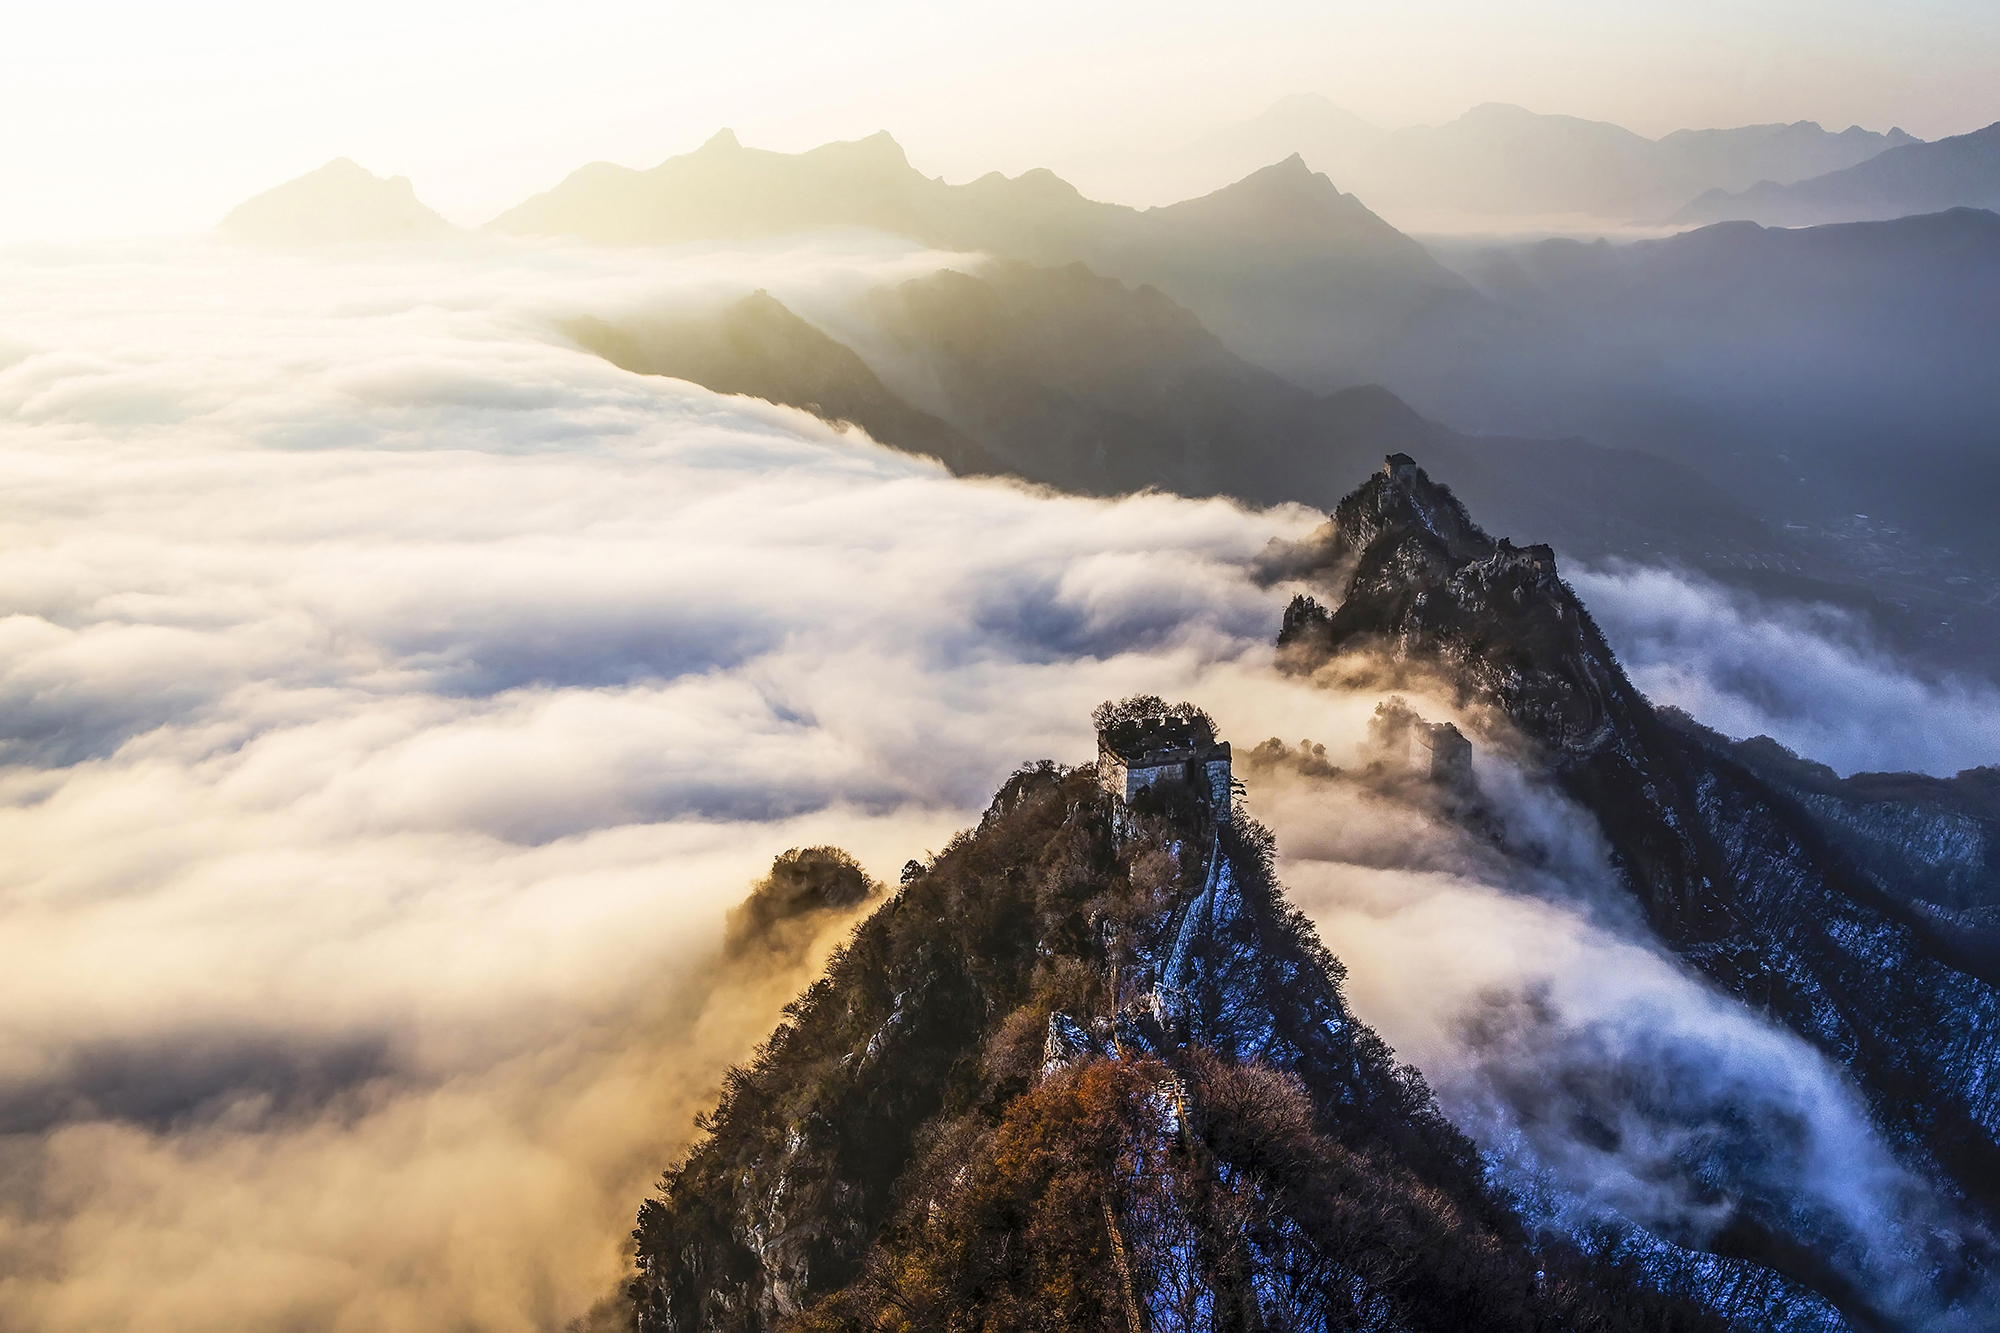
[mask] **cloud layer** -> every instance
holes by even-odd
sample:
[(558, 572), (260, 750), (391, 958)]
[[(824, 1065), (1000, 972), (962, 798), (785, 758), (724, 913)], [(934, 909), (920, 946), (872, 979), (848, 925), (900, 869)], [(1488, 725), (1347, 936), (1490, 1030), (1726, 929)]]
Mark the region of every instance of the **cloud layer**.
[[(1278, 831), (1289, 890), (1348, 968), (1356, 1012), (1427, 1076), (1449, 1116), (1479, 1143), (1500, 1184), (1517, 1195), (1531, 1217), (1577, 1231), (1616, 1221), (1698, 1251), (1731, 1221), (1734, 1200), (1751, 1197), (1762, 1222), (1826, 1245), (1832, 1267), (1909, 1327), (1971, 1327), (1937, 1307), (1924, 1237), (1949, 1235), (1949, 1206), (1893, 1160), (1845, 1073), (1800, 1038), (1692, 976), (1642, 926), (1587, 815), (1488, 745), (1477, 755), (1478, 781), (1489, 803), (1486, 831), (1463, 827), (1426, 785), (1358, 776), (1359, 732), (1329, 723), (1326, 757), (1350, 773), (1333, 779), (1277, 765), (1251, 785), (1252, 807)], [(1447, 705), (1423, 702), (1426, 716), (1449, 716)]]
[(2000, 764), (2000, 692), (1988, 681), (1924, 677), (1881, 646), (1857, 617), (1830, 605), (1764, 601), (1693, 575), (1654, 567), (1570, 568), (1565, 576), (1591, 610), (1635, 684), (1656, 703), (1676, 705), (1710, 726), (1737, 738), (1764, 735), (1840, 771), (1914, 771), (1946, 776), (1974, 766)]
[(0, 1134), (0, 1328), (556, 1327), (611, 1285), (634, 1207), (726, 1063), (761, 1036), (801, 978), (723, 975), (711, 963), (724, 912), (785, 847), (837, 842), (883, 878), (966, 822), (1016, 763), (1089, 754), (1088, 711), (1099, 699), (1141, 688), (1175, 690), (1264, 657), (1281, 594), (1255, 587), (1247, 567), (1272, 536), (1300, 536), (1314, 516), (1147, 496), (1111, 504), (967, 482), (799, 413), (621, 372), (563, 343), (563, 319), (709, 302), (762, 286), (804, 308), (935, 267), (943, 257), (852, 236), (806, 247), (616, 255), (492, 244), (299, 258), (187, 245), (0, 253), (8, 351), (0, 360), (0, 848)]
[[(0, 256), (0, 1209), (0, 1330), (559, 1328), (614, 1282), (637, 1197), (674, 1154), (723, 1067), (762, 1036), (804, 972), (746, 973), (716, 961), (725, 911), (786, 847), (838, 843), (882, 880), (969, 821), (1015, 764), (1090, 756), (1089, 709), (1134, 691), (1198, 699), (1231, 735), (1358, 740), (1377, 699), (1273, 676), (1269, 646), (1287, 591), (1257, 585), (1256, 559), (1273, 538), (1302, 539), (1321, 516), (1147, 495), (1110, 503), (967, 481), (796, 412), (621, 372), (565, 343), (565, 320), (693, 307), (764, 287), (798, 311), (837, 311), (865, 289), (954, 261), (876, 238), (849, 236), (721, 250), (604, 253), (487, 241), (304, 258), (195, 245), (13, 249)], [(1439, 1083), (1457, 1114), (1501, 1144), (1522, 1102), (1499, 1075), (1532, 1051), (1622, 1068), (1665, 1049), (1791, 1070), (1765, 1102), (1820, 1098), (1826, 1136), (1857, 1124), (1824, 1069), (1633, 941), (1588, 822), (1490, 753), (1481, 772), (1538, 869), (1442, 834), (1409, 805), (1276, 784), (1259, 795), (1299, 891), (1350, 966), (1358, 1008)], [(1697, 715), (1739, 733), (1752, 705), (1803, 749), (1831, 736), (1860, 767), (1899, 763), (1844, 717), (1895, 679), (1881, 661), (1824, 654), (1831, 709), (1753, 674), (1814, 632), (1646, 575), (1579, 581), (1656, 695), (1672, 662)], [(1642, 1194), (1643, 1160), (1578, 1158), (1561, 1134), (1519, 1148), (1592, 1205), (1668, 1215), (1676, 1201)], [(1541, 1028), (1490, 1020), (1519, 1002), (1550, 1018)]]

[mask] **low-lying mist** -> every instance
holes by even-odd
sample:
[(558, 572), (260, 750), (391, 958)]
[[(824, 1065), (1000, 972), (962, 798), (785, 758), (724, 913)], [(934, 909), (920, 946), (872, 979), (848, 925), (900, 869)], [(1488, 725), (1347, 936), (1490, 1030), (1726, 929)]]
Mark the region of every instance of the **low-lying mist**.
[[(1251, 808), (1280, 834), (1281, 871), (1293, 896), (1350, 971), (1349, 993), (1357, 1013), (1427, 1076), (1449, 1116), (1479, 1144), (1500, 1186), (1514, 1194), (1530, 1217), (1575, 1233), (1636, 1226), (1665, 1243), (1705, 1252), (1756, 1231), (1807, 1237), (1827, 1247), (1826, 1270), (1903, 1327), (1971, 1328), (1939, 1307), (1930, 1288), (1952, 1216), (1950, 1203), (1899, 1165), (1871, 1126), (1863, 1099), (1839, 1067), (1800, 1038), (1697, 978), (1656, 943), (1618, 882), (1589, 816), (1517, 763), (1503, 737), (1477, 752), (1477, 795), (1467, 799), (1369, 762), (1364, 735), (1332, 719), (1310, 748), (1267, 745), (1252, 757)], [(1706, 1286), (1727, 1285), (1739, 1271), (1697, 1254), (1674, 1260)], [(1830, 1310), (1807, 1304), (1786, 1328), (1814, 1327)], [(1430, 717), (1449, 716), (1446, 703), (1420, 703)]]
[(725, 1062), (743, 1056), (806, 977), (798, 968), (716, 971), (726, 912), (786, 847), (838, 843), (883, 879), (967, 822), (1010, 768), (1040, 756), (1089, 757), (1088, 711), (1103, 698), (1263, 657), (1280, 594), (1256, 587), (1248, 566), (1272, 536), (1301, 534), (1313, 516), (1145, 496), (1118, 503), (1066, 500), (1004, 483), (969, 484), (801, 413), (617, 371), (555, 332), (576, 311), (693, 302), (760, 286), (804, 303), (928, 270), (940, 257), (851, 237), (819, 248), (635, 255), (479, 244), (303, 259), (201, 246), (16, 251), (0, 258), (7, 299), (0, 628), (0, 890), (0, 1152), (0, 1327), (35, 1329), (557, 1327), (611, 1287), (638, 1198), (673, 1154)]
[[(842, 928), (833, 920), (802, 959), (723, 959), (725, 916), (786, 848), (838, 844), (881, 881), (970, 821), (1016, 764), (1091, 757), (1090, 708), (1135, 691), (1197, 700), (1245, 750), (1265, 735), (1358, 739), (1378, 699), (1278, 677), (1268, 666), (1286, 589), (1259, 585), (1258, 558), (1272, 539), (1302, 540), (1322, 516), (1146, 494), (1109, 502), (962, 479), (799, 412), (618, 371), (559, 332), (578, 315), (681, 309), (762, 288), (807, 312), (955, 261), (880, 238), (849, 236), (721, 250), (598, 251), (485, 240), (297, 257), (192, 244), (0, 251), (0, 849), (0, 1329), (556, 1329), (612, 1286), (637, 1199), (680, 1147), (725, 1064), (748, 1053)], [(1604, 1050), (1619, 1069), (1665, 1044), (1713, 1062), (1713, 1098), (1754, 1097), (1803, 1116), (1812, 1153), (1842, 1151), (1869, 1170), (1808, 1193), (1866, 1230), (1879, 1154), (1824, 1066), (1634, 941), (1588, 824), (1490, 754), (1481, 775), (1544, 856), (1533, 876), (1430, 830), (1406, 808), (1252, 778), (1299, 895), (1349, 964), (1357, 1007), (1430, 1075), (1472, 1129), (1586, 1201), (1659, 1219), (1680, 1205), (1634, 1195), (1645, 1163), (1531, 1133), (1498, 1068)], [(1851, 654), (1856, 693), (1761, 695), (1743, 684), (1764, 635), (1795, 632), (1716, 597), (1677, 620), (1715, 628), (1679, 702), (1728, 731), (1761, 707), (1788, 743), (1847, 767), (1906, 762), (1848, 716), (1880, 663)], [(1581, 582), (1648, 689), (1672, 653), (1619, 617), (1620, 577)], [(1503, 999), (1556, 1025), (1498, 1023)]]
[(1884, 647), (1861, 618), (1830, 604), (1772, 601), (1723, 587), (1697, 575), (1654, 567), (1620, 566), (1602, 569), (1569, 567), (1564, 575), (1596, 618), (1632, 680), (1655, 703), (1676, 706), (1733, 738), (1765, 735), (1846, 775), (1858, 771), (1914, 771), (1946, 777), (1967, 768), (2000, 763), (2000, 691), (1989, 681), (1922, 673)]

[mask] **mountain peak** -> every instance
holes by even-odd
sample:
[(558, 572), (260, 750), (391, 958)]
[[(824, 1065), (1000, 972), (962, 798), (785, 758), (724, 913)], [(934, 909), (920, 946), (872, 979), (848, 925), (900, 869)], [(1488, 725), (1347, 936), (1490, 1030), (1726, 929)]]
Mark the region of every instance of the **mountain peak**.
[(1533, 112), (1517, 104), (1494, 101), (1489, 101), (1473, 106), (1463, 113), (1460, 119), (1498, 119), (1521, 120), (1541, 118), (1539, 113)]
[(901, 146), (887, 130), (879, 130), (858, 140), (832, 142), (810, 151), (806, 156), (821, 156), (847, 163), (854, 163), (875, 169), (909, 170), (908, 158)]
[(218, 224), (218, 232), (235, 241), (284, 246), (433, 239), (455, 234), (458, 229), (417, 200), (411, 181), (405, 176), (379, 178), (349, 158), (339, 156), (320, 167), (242, 203)]
[(1612, 740), (1612, 722), (1644, 706), (1618, 668), (1606, 643), (1558, 575), (1552, 548), (1494, 539), (1478, 526), (1458, 499), (1407, 455), (1398, 453), (1336, 507), (1323, 547), (1335, 610), (1295, 606), (1280, 642), (1291, 660), (1306, 665), (1337, 652), (1380, 651), (1405, 662), (1450, 662), (1461, 687), (1500, 707), (1521, 731), (1556, 754), (1586, 754)]
[(1206, 197), (1283, 194), (1289, 196), (1309, 194), (1320, 186), (1337, 194), (1338, 190), (1324, 174), (1313, 171), (1300, 153), (1294, 153), (1281, 160), (1259, 169)]
[[(1524, 737), (1519, 753), (1595, 819), (1617, 876), (1658, 937), (1692, 969), (1841, 1062), (1869, 1095), (1887, 1137), (1918, 1179), (1942, 1180), (1972, 1203), (1962, 1216), (1938, 1195), (1939, 1215), (1953, 1217), (1940, 1248), (1902, 1279), (1881, 1276), (1904, 1262), (1797, 1212), (1791, 1186), (1739, 1176), (1718, 1158), (1703, 1163), (1705, 1187), (1733, 1195), (1726, 1247), (1823, 1294), (1858, 1328), (1936, 1327), (1926, 1306), (1954, 1301), (1953, 1283), (1972, 1291), (1976, 1264), (1955, 1248), (1983, 1235), (2000, 1185), (2000, 1140), (1982, 1092), (1969, 1092), (1962, 1032), (2000, 1023), (2000, 995), (1959, 960), (1983, 957), (1942, 932), (1977, 928), (1906, 908), (1908, 866), (1860, 880), (1856, 867), (1903, 845), (1902, 825), (1856, 860), (1832, 848), (1843, 825), (1809, 809), (1766, 747), (1744, 746), (1657, 712), (1623, 674), (1599, 630), (1558, 574), (1550, 548), (1488, 539), (1454, 498), (1407, 455), (1391, 455), (1377, 474), (1341, 502), (1314, 548), (1324, 556), (1318, 579), (1333, 609), (1302, 593), (1283, 617), (1280, 662), (1320, 680), (1413, 681), (1455, 696), (1460, 710), (1485, 719), (1497, 744)], [(1847, 991), (1831, 979), (1850, 976), (1871, 980)]]
[(737, 150), (741, 148), (740, 142), (732, 129), (726, 127), (719, 130), (701, 145), (697, 152), (720, 152)]
[[(1586, 1310), (1611, 1265), (1554, 1237), (1532, 1243), (1423, 1084), (1347, 1008), (1335, 963), (1272, 877), (1269, 836), (1247, 819), (1225, 818), (1230, 782), (1205, 789), (1190, 753), (1227, 765), (1200, 710), (1144, 697), (1099, 710), (1100, 727), (1171, 722), (1179, 748), (1126, 764), (1108, 750), (1095, 767), (1027, 766), (1007, 781), (977, 824), (927, 861), (907, 864), (896, 893), (857, 927), (750, 1064), (729, 1074), (703, 1138), (640, 1210), (632, 1299), (646, 1333), (892, 1328), (1282, 1328), (1352, 1326), (1356, 1306), (1390, 1327), (1456, 1329), (1476, 1310), (1482, 1329), (1609, 1328)], [(1678, 1302), (1628, 1278), (1619, 1288), (1652, 1328), (1705, 1329), (1716, 1323), (1671, 1318)]]
[(1381, 468), (1341, 503), (1334, 518), (1338, 537), (1358, 552), (1397, 534), (1421, 535), (1436, 542), (1450, 559), (1460, 562), (1485, 558), (1494, 552), (1496, 544), (1475, 522), (1448, 488), (1432, 480), (1408, 453), (1388, 454)]

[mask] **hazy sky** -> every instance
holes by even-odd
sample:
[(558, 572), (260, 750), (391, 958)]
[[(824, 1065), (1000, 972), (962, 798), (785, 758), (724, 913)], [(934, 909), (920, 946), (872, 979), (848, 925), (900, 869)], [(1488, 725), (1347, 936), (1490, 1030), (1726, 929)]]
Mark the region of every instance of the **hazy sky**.
[(2000, 120), (2000, 7), (1991, 0), (1641, 0), (1637, 3), (1441, 0), (1393, 5), (1014, 2), (1003, 5), (599, 3), (585, 6), (430, 0), (347, 0), (339, 5), (88, 0), (62, 5), (10, 5), (0, 78), (0, 238), (203, 230), (241, 198), (346, 154), (379, 173), (411, 175), (422, 197), (459, 222), (479, 222), (593, 158), (649, 166), (730, 124), (748, 144), (792, 149), (889, 128), (924, 169), (956, 178), (1099, 158), (1108, 151), (1169, 148), (1295, 92), (1318, 92), (1385, 125), (1442, 121), (1488, 99), (1618, 122), (1642, 132), (1802, 118), (1940, 137)]

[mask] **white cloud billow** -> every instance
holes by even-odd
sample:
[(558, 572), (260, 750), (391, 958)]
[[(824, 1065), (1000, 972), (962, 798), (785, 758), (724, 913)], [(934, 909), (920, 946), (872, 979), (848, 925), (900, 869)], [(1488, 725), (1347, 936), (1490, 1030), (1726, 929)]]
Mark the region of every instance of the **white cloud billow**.
[(0, 1191), (0, 1306), (35, 1329), (256, 1327), (557, 1326), (610, 1285), (633, 1210), (720, 1070), (769, 1027), (784, 986), (711, 993), (699, 978), (726, 909), (784, 847), (837, 841), (884, 877), (964, 824), (1016, 763), (1089, 755), (1088, 710), (1105, 697), (1265, 660), (1281, 594), (1255, 587), (1248, 565), (1272, 536), (1298, 537), (1315, 516), (1148, 496), (1110, 503), (966, 481), (801, 413), (620, 371), (564, 342), (563, 319), (713, 302), (762, 287), (803, 310), (935, 268), (945, 257), (853, 236), (828, 243), (621, 254), (486, 242), (308, 259), (188, 244), (0, 251), (0, 496), (0, 1010), (0, 1117), (38, 1164)]
[(1607, 570), (1570, 569), (1565, 576), (1589, 607), (1632, 679), (1655, 703), (1677, 705), (1704, 723), (1738, 739), (1762, 734), (1840, 771), (1914, 771), (1946, 776), (1974, 766), (2000, 764), (2000, 690), (1980, 680), (1926, 677), (1885, 650), (1853, 615), (1828, 605), (1762, 601), (1693, 575), (1654, 567), (1621, 566)]
[[(604, 252), (488, 240), (306, 258), (188, 243), (0, 250), (0, 1077), (0, 1127), (23, 1169), (0, 1174), (0, 1331), (97, 1329), (559, 1327), (614, 1281), (636, 1200), (682, 1141), (722, 1067), (763, 1035), (799, 977), (720, 980), (709, 962), (725, 910), (785, 847), (838, 842), (883, 879), (969, 822), (1010, 768), (1040, 758), (1087, 759), (1093, 705), (1138, 690), (1197, 699), (1231, 736), (1359, 737), (1376, 698), (1327, 692), (1267, 671), (1284, 590), (1256, 586), (1255, 561), (1271, 538), (1301, 539), (1321, 516), (1159, 496), (1090, 501), (999, 481), (967, 482), (798, 412), (620, 371), (566, 343), (562, 321), (702, 305), (763, 288), (808, 316), (953, 260), (896, 242), (853, 236), (722, 249)], [(1618, 1033), (1629, 1050), (1704, 1024), (1714, 1050), (1798, 1056), (1747, 1014), (1716, 1019), (1700, 990), (1607, 924), (1595, 833), (1491, 756), (1484, 778), (1554, 857), (1544, 883), (1520, 884), (1389, 810), (1266, 805), (1308, 902), (1352, 968), (1357, 1006), (1476, 1115), (1490, 1083), (1456, 1025), (1495, 990), (1545, 988), (1568, 1030)], [(1695, 593), (1583, 576), (1578, 585), (1656, 695), (1664, 662), (1693, 662), (1681, 695), (1704, 721), (1741, 733), (1751, 699), (1807, 752), (1829, 737), (1859, 757), (1866, 737), (1803, 692), (1772, 702), (1739, 682), (1789, 628), (1696, 598), (1651, 621), (1621, 611)], [(1841, 708), (1875, 697), (1881, 664), (1814, 657)], [(1826, 1086), (1808, 1059), (1776, 1095)], [(1599, 995), (1562, 978), (1625, 977)]]

